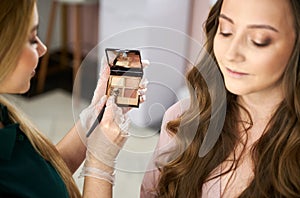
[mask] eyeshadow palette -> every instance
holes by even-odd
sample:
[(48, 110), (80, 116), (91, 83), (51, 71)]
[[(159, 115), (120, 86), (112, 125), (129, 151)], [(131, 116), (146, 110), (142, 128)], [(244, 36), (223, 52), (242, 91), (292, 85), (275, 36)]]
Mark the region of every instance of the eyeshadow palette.
[(138, 92), (140, 82), (143, 76), (143, 71), (140, 52), (139, 50), (115, 49), (110, 48), (106, 48), (105, 50), (108, 63), (110, 67), (110, 75), (107, 86), (107, 94), (116, 88), (120, 91), (116, 99), (116, 104), (119, 106), (135, 107), (139, 107), (140, 98)]

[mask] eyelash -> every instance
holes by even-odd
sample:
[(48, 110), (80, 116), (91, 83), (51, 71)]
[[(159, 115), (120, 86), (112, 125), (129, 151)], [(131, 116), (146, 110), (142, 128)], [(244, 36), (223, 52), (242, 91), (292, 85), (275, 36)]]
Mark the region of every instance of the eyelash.
[(230, 37), (228, 36), (232, 35), (232, 33), (228, 33), (222, 32), (220, 30), (219, 34), (224, 37)]
[(258, 43), (254, 41), (252, 41), (255, 46), (260, 47), (264, 47), (268, 46), (271, 42), (269, 39), (261, 43)]
[[(256, 43), (258, 42), (252, 41), (252, 43), (257, 47), (262, 48), (268, 46), (271, 42), (270, 38), (269, 40), (268, 38), (267, 40), (261, 43)], [(219, 34), (224, 37), (228, 37), (232, 35), (232, 33), (225, 33), (220, 31)]]
[(38, 39), (37, 41), (36, 35), (34, 38), (32, 38), (29, 40), (30, 44), (34, 45), (32, 44), (38, 44)]

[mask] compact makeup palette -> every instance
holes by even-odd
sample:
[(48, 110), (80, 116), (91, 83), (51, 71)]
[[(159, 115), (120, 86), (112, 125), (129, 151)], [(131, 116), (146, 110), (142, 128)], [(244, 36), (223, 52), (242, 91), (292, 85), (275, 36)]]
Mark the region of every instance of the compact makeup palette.
[(110, 67), (110, 75), (107, 86), (107, 95), (112, 90), (116, 88), (118, 89), (119, 93), (116, 99), (116, 103), (118, 106), (135, 107), (139, 107), (140, 100), (138, 92), (140, 82), (143, 76), (143, 67), (142, 67), (140, 51), (139, 50), (117, 49), (110, 48), (106, 48), (105, 50), (108, 63)]

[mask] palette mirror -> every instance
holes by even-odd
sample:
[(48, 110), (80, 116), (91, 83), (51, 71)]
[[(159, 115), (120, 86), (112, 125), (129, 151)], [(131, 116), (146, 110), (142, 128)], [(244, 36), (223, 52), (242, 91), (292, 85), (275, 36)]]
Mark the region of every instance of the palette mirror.
[(110, 75), (107, 86), (107, 95), (117, 88), (119, 92), (115, 102), (119, 106), (135, 107), (139, 107), (140, 98), (138, 92), (140, 82), (143, 76), (143, 69), (141, 61), (141, 55), (139, 50), (120, 49), (106, 48), (105, 50), (108, 63), (110, 67)]

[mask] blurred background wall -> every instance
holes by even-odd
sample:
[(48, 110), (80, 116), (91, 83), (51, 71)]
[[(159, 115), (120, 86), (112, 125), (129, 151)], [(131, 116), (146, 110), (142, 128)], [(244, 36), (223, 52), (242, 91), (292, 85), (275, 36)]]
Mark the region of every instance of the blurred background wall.
[[(201, 49), (203, 41), (203, 25), (213, 0), (128, 0), (124, 1), (116, 0), (100, 0), (95, 3), (81, 4), (81, 50), (84, 57), (95, 56), (100, 59), (104, 54), (104, 48), (108, 47), (127, 48), (137, 48), (141, 50), (143, 59), (148, 59), (151, 64), (145, 71), (145, 75), (149, 82), (147, 94), (147, 101), (137, 110), (131, 112), (131, 116), (134, 123), (140, 126), (146, 126), (158, 129), (163, 115), (164, 111), (178, 100), (187, 96), (185, 85), (185, 73), (190, 66), (196, 63), (198, 54)], [(38, 6), (40, 18), (39, 36), (44, 40), (46, 35), (52, 1), (46, 0), (38, 0)], [(59, 9), (58, 11), (54, 28), (52, 41), (49, 47), (50, 52), (59, 49), (61, 42), (61, 14)], [(70, 5), (68, 9), (68, 30), (71, 30), (74, 25), (74, 5)], [(87, 69), (85, 76), (92, 79), (97, 79), (97, 74), (100, 69), (98, 63), (91, 69)], [(74, 42), (74, 32), (68, 31), (68, 46), (71, 52)], [(94, 88), (85, 89), (85, 84), (82, 89), (90, 91)]]

